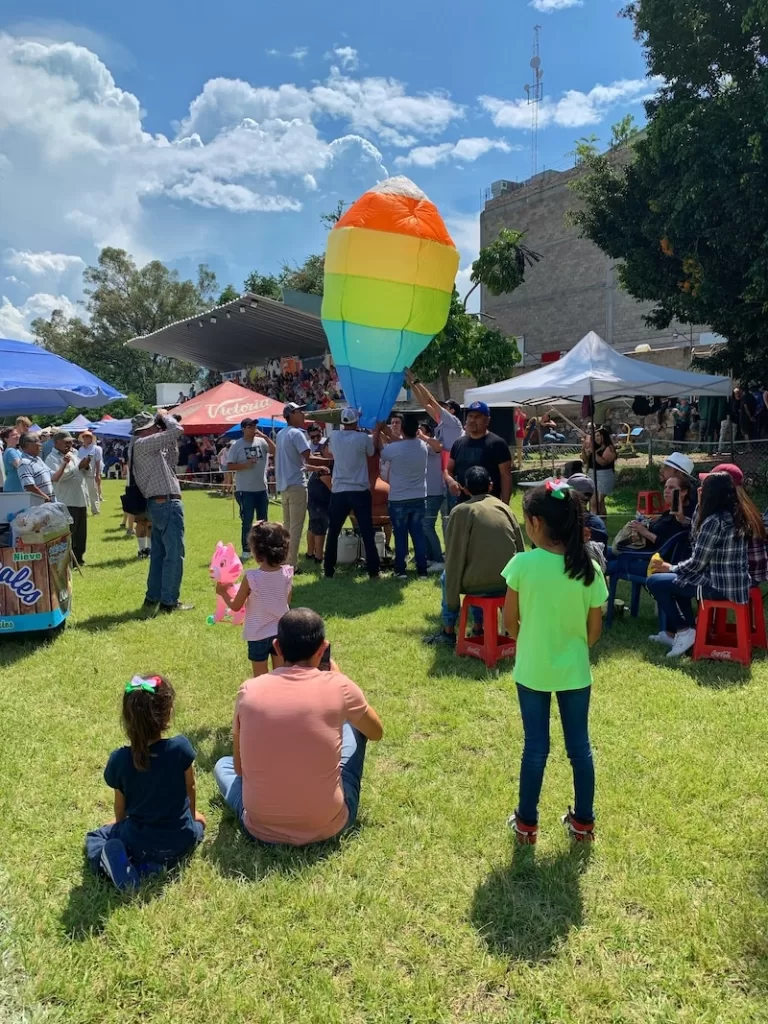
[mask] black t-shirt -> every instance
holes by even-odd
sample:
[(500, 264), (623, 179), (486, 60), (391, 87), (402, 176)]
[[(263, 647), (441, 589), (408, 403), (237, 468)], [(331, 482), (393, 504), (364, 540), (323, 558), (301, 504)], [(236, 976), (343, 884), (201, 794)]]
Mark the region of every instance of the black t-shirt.
[(188, 739), (181, 734), (169, 739), (163, 739), (150, 746), (150, 766), (148, 772), (139, 771), (134, 766), (130, 746), (124, 746), (112, 752), (104, 772), (104, 780), (110, 788), (118, 790), (124, 795), (127, 820), (121, 838), (133, 849), (155, 854), (158, 861), (181, 855), (197, 841), (186, 788), (185, 773), (195, 760), (195, 751)]
[[(489, 472), (492, 482), (492, 493), (496, 498), (501, 498), (501, 477), (499, 466), (511, 461), (510, 449), (505, 441), (499, 436), (489, 432), (482, 438), (474, 439), (465, 434), (452, 445), (450, 456), (455, 465), (454, 478), (464, 487), (467, 471), (473, 466), (482, 466)], [(458, 501), (467, 500), (467, 495), (462, 493)]]

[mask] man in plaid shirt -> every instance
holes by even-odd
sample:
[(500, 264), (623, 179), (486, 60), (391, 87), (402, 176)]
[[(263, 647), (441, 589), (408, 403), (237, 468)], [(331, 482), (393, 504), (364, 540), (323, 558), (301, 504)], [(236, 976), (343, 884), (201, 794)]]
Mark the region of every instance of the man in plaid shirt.
[(132, 420), (133, 439), (129, 459), (133, 478), (147, 501), (147, 514), (152, 526), (152, 540), (145, 606), (166, 613), (190, 609), (194, 606), (182, 604), (179, 600), (184, 560), (184, 514), (179, 485), (175, 470), (178, 460), (178, 442), (183, 433), (182, 425), (165, 410), (159, 410), (155, 417), (148, 413), (139, 413)]
[[(649, 638), (654, 641), (671, 647), (667, 657), (678, 657), (694, 646), (696, 618), (691, 605), (691, 598), (722, 600), (744, 605), (749, 602), (750, 577), (748, 555), (748, 539), (744, 528), (737, 528), (733, 513), (728, 510), (728, 498), (732, 498), (734, 508), (737, 501), (735, 487), (730, 480), (731, 493), (719, 507), (706, 517), (695, 535), (693, 552), (690, 558), (675, 565), (661, 564), (657, 573), (649, 577), (646, 585), (666, 620), (666, 630)], [(718, 473), (709, 476), (714, 482), (727, 474)]]

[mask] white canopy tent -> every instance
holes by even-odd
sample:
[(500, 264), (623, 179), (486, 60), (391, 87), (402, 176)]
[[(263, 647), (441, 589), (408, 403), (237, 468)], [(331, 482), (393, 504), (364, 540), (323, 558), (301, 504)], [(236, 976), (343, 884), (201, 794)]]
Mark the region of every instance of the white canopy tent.
[(673, 369), (630, 358), (617, 352), (594, 332), (590, 332), (562, 359), (533, 371), (488, 386), (469, 389), (464, 394), (464, 407), (475, 401), (482, 401), (490, 406), (543, 405), (559, 400), (566, 400), (580, 403), (585, 396), (590, 396), (596, 403), (628, 396), (672, 397), (680, 395), (729, 396), (733, 386), (730, 378)]
[[(559, 361), (543, 366), (537, 370), (490, 385), (466, 390), (464, 394), (464, 407), (481, 400), (491, 407), (522, 405), (541, 406), (567, 401), (580, 403), (588, 395), (595, 404), (627, 396), (672, 397), (685, 395), (730, 396), (733, 385), (729, 378), (673, 369), (630, 358), (617, 352), (594, 332), (590, 332)], [(597, 464), (593, 462), (595, 489), (597, 494)], [(595, 444), (595, 424), (592, 422), (592, 443)]]

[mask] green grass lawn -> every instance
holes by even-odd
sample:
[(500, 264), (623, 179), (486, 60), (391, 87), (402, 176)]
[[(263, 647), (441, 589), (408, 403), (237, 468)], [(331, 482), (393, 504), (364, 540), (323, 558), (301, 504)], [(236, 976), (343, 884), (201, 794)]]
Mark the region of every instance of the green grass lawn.
[[(362, 686), (384, 721), (385, 739), (368, 749), (359, 830), (342, 841), (301, 852), (246, 843), (216, 795), (211, 765), (228, 747), (233, 700), (248, 668), (245, 644), (231, 625), (206, 626), (214, 601), (206, 570), (217, 539), (236, 540), (239, 533), (228, 501), (201, 493), (186, 495), (188, 555), (182, 597), (197, 604), (194, 613), (147, 620), (139, 613), (147, 570), (119, 529), (118, 483), (107, 483), (104, 513), (90, 522), (89, 565), (75, 582), (75, 610), (66, 631), (50, 644), (0, 642), (0, 1023), (248, 1022), (342, 1024), (454, 1022), (687, 1022), (701, 1024), (768, 1020), (768, 847), (767, 832), (768, 666), (761, 654), (750, 671), (723, 664), (670, 663), (646, 638), (656, 623), (647, 600), (639, 621), (620, 620), (594, 651), (593, 739), (596, 757), (599, 839), (592, 851), (570, 849), (557, 820), (571, 798), (568, 766), (556, 720), (541, 810), (542, 832), (537, 850), (515, 851), (505, 821), (515, 805), (522, 732), (508, 667), (489, 673), (481, 663), (425, 648), (419, 638), (436, 624), (440, 598), (437, 580), (401, 584), (340, 571), (332, 582), (310, 572), (296, 581), (294, 604), (311, 606), (325, 616), (336, 660)], [(101, 779), (107, 756), (122, 740), (119, 717), (122, 684), (133, 674), (155, 670), (169, 675), (180, 694), (175, 725), (198, 749), (198, 806), (209, 818), (205, 842), (182, 872), (149, 884), (136, 899), (123, 898), (84, 869), (82, 836), (111, 817), (111, 794)]]

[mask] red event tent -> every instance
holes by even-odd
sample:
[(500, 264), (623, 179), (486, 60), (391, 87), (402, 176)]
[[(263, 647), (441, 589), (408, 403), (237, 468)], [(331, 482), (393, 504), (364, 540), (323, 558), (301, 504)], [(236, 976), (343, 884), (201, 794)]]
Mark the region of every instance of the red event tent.
[(174, 408), (171, 412), (180, 416), (186, 434), (210, 434), (221, 433), (248, 417), (261, 421), (273, 421), (281, 426), (286, 425), (282, 416), (283, 404), (232, 382), (226, 382)]

